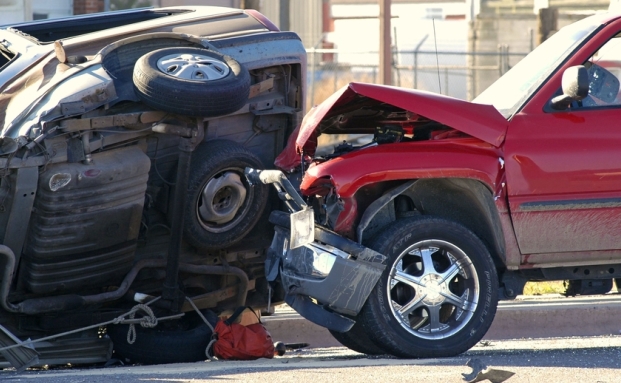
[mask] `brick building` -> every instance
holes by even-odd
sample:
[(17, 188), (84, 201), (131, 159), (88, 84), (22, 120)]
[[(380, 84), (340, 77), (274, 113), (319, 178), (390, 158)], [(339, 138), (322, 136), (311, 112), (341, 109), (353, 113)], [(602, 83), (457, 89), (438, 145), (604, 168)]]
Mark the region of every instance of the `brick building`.
[(85, 14), (89, 13), (104, 12), (104, 0), (73, 0), (73, 11), (74, 15)]

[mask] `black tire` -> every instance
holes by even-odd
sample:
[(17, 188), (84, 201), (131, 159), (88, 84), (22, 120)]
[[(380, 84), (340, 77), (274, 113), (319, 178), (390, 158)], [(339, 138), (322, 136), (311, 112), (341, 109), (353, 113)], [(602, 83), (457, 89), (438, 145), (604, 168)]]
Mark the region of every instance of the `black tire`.
[[(186, 208), (184, 229), (185, 239), (195, 247), (206, 250), (226, 248), (241, 241), (253, 228), (261, 217), (267, 203), (269, 192), (266, 185), (249, 185), (244, 175), (245, 167), (263, 168), (261, 161), (252, 153), (238, 144), (225, 140), (214, 140), (203, 143), (197, 147), (192, 156), (190, 176), (188, 186), (188, 204)], [(207, 205), (203, 206), (208, 200), (211, 208)], [(245, 189), (245, 197), (240, 196)]]
[[(231, 57), (203, 48), (163, 48), (144, 55), (136, 63), (133, 71), (133, 82), (138, 96), (144, 103), (156, 109), (182, 115), (213, 117), (231, 113), (243, 107), (248, 99), (251, 78), (247, 70), (239, 63)], [(196, 66), (188, 65), (192, 63), (198, 63), (202, 68), (217, 68), (212, 71), (210, 69), (196, 70), (192, 73), (177, 68), (194, 68)], [(172, 64), (177, 61), (172, 61), (175, 56), (188, 55), (187, 57), (193, 57), (189, 62), (179, 59), (178, 61), (185, 64)], [(209, 79), (208, 70), (216, 76), (214, 79)], [(207, 60), (214, 60), (215, 65), (212, 63), (207, 63)], [(158, 62), (161, 68), (158, 68)]]
[[(109, 325), (107, 329), (108, 334), (113, 343), (116, 357), (129, 360), (134, 363), (147, 364), (188, 363), (207, 360), (206, 349), (212, 337), (212, 331), (196, 313), (189, 313), (180, 320), (160, 323), (156, 327), (151, 329), (136, 325), (136, 341), (132, 344), (127, 343), (127, 337), (129, 325)], [(211, 311), (204, 311), (203, 314), (214, 328), (218, 317)]]
[(352, 328), (347, 332), (341, 333), (333, 330), (329, 330), (332, 336), (341, 344), (349, 349), (363, 354), (372, 355), (383, 355), (387, 353), (370, 339), (368, 335), (360, 324), (357, 321)]
[[(387, 266), (360, 313), (360, 322), (371, 340), (393, 355), (406, 358), (437, 357), (453, 356), (464, 352), (476, 344), (488, 330), (496, 312), (498, 297), (498, 279), (495, 267), (487, 248), (472, 232), (459, 224), (448, 220), (426, 216), (397, 220), (370, 242), (369, 247), (387, 256)], [(398, 314), (397, 310), (409, 304), (414, 307), (404, 315)], [(457, 308), (465, 306), (471, 310)]]
[(121, 83), (123, 88), (127, 82), (132, 88), (132, 81), (133, 71), (136, 63), (142, 56), (159, 49), (168, 48), (195, 47), (202, 48), (202, 46), (187, 40), (172, 38), (159, 38), (137, 41), (119, 46), (113, 50), (106, 53), (102, 60), (102, 65), (106, 71)]

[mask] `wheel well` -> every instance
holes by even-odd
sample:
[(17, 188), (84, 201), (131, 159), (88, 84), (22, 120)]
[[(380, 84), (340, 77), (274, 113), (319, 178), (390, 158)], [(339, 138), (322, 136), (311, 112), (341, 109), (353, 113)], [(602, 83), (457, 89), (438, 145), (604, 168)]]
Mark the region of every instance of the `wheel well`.
[(492, 193), (485, 185), (478, 181), (469, 179), (447, 179), (422, 179), (415, 182), (409, 187), (376, 212), (368, 226), (364, 231), (363, 238), (370, 239), (386, 225), (398, 219), (416, 214), (430, 215), (454, 221), (466, 227), (481, 239), (488, 248), (497, 268), (504, 268), (505, 245), (499, 216), (493, 200)]

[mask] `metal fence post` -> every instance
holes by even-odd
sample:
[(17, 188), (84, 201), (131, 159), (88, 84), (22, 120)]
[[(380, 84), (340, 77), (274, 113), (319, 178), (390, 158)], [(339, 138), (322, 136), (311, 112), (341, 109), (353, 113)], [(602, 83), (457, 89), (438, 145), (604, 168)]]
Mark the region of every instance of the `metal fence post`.
[(310, 85), (311, 89), (310, 100), (310, 107), (312, 108), (315, 104), (315, 80), (316, 68), (315, 49), (314, 47), (310, 49), (309, 49), (311, 56), (311, 68)]
[(413, 83), (414, 81), (413, 88), (416, 89), (418, 88), (417, 74), (418, 75), (418, 51), (414, 51), (414, 59), (413, 72), (414, 78)]
[(421, 39), (414, 49), (414, 70), (413, 68), (414, 74), (414, 84), (413, 88), (416, 89), (418, 88), (418, 80), (417, 82), (418, 74), (418, 54), (421, 47), (424, 42), (425, 42), (429, 35), (427, 34)]
[(338, 88), (338, 74), (339, 66), (338, 62), (333, 62), (333, 74), (334, 72), (333, 81), (333, 92), (337, 92), (336, 91)]
[[(403, 86), (407, 87), (411, 84), (414, 89), (426, 89), (427, 85), (425, 81), (427, 72), (433, 73), (444, 88), (440, 93), (454, 97), (471, 99), (478, 95), (478, 89), (484, 89), (510, 69), (513, 63), (519, 61), (527, 53), (512, 53), (509, 46), (505, 44), (499, 44), (496, 50), (479, 52), (474, 49), (465, 52), (461, 52), (410, 50), (399, 52), (405, 56), (412, 55), (413, 65), (409, 63), (403, 65), (395, 64), (395, 68), (400, 71), (403, 78)], [(307, 107), (311, 107), (317, 103), (316, 99), (319, 90), (324, 98), (323, 91), (330, 92), (328, 83), (332, 82), (333, 87), (332, 91), (337, 91), (341, 83), (348, 81), (371, 81), (376, 84), (379, 79), (377, 64), (357, 63), (355, 57), (351, 60), (350, 55), (344, 56), (343, 68), (337, 58), (337, 50), (331, 50), (312, 48), (308, 48), (308, 69), (307, 84), (311, 87), (308, 93)], [(333, 62), (323, 63), (317, 54), (323, 54), (328, 52), (335, 52)], [(425, 56), (420, 60), (421, 55), (438, 55), (439, 63), (426, 60)], [(423, 75), (419, 85), (419, 70)], [(360, 52), (368, 54), (376, 54), (376, 52)], [(314, 89), (322, 85), (325, 89)]]
[(497, 47), (497, 57), (498, 73), (499, 77), (502, 76), (502, 47), (503, 46), (499, 45)]

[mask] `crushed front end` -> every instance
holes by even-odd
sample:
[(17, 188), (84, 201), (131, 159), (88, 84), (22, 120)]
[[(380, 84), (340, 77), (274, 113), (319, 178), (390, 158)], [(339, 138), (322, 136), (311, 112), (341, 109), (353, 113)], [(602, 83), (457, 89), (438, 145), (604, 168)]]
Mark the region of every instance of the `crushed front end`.
[(276, 170), (258, 170), (246, 168), (246, 176), (251, 183), (273, 184), (279, 195), (291, 212), (272, 211), (269, 221), (275, 225), (275, 234), (267, 255), (266, 266), (266, 275), (269, 282), (280, 282), (284, 290), (286, 302), (305, 318), (328, 329), (340, 332), (348, 331), (356, 322), (349, 317), (354, 317), (359, 313), (385, 267), (385, 257), (378, 253), (338, 234), (315, 222), (312, 208), (307, 205), (284, 174)]

